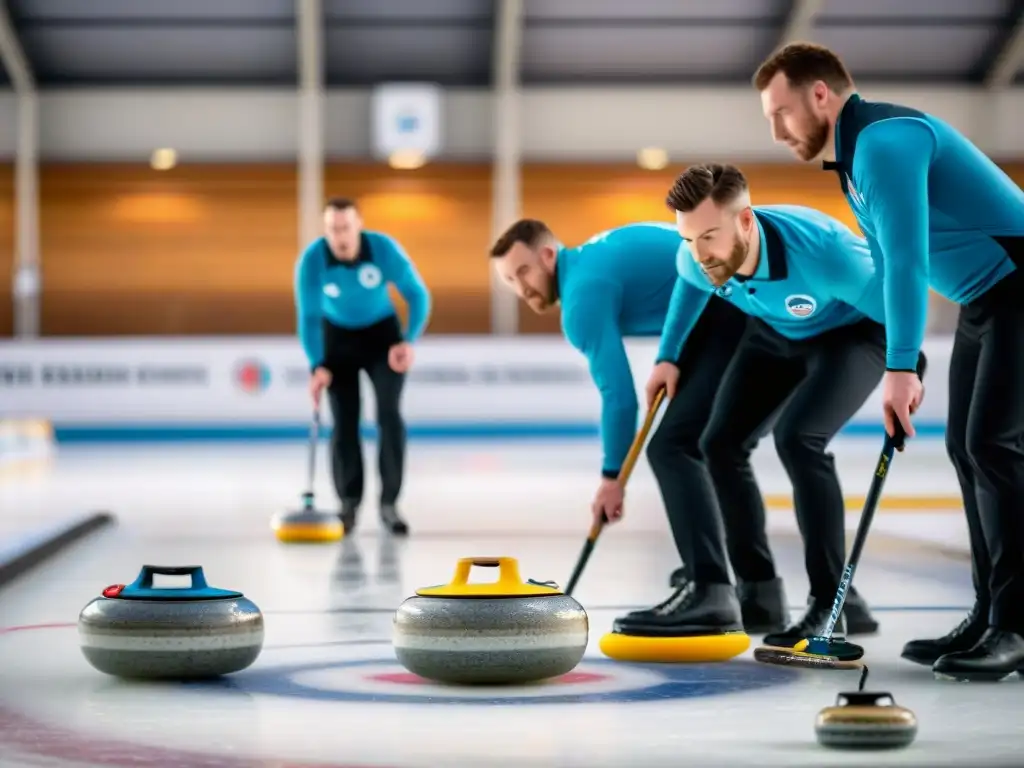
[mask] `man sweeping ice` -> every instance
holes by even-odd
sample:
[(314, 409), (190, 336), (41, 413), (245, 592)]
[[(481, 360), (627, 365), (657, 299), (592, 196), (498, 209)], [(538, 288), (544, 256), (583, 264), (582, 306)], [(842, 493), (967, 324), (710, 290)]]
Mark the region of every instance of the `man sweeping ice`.
[(886, 431), (892, 436), (897, 419), (911, 438), (914, 434), (911, 416), (922, 398), (922, 384), (914, 370), (925, 333), (929, 287), (961, 306), (950, 364), (946, 446), (961, 486), (969, 530), (976, 601), (966, 619), (943, 638), (913, 640), (904, 647), (903, 658), (931, 666), (938, 673), (962, 679), (998, 679), (1024, 667), (1024, 415), (1024, 192), (960, 132), (933, 116), (904, 106), (864, 100), (856, 91), (853, 79), (835, 52), (818, 45), (797, 42), (779, 49), (761, 65), (753, 79), (776, 142), (786, 144), (801, 161), (823, 161), (823, 168), (836, 173), (843, 192), (868, 242), (885, 284), (874, 288), (884, 305), (887, 340), (882, 395)]
[[(563, 332), (570, 344), (584, 355), (601, 397), (602, 474), (592, 505), (592, 515), (615, 522), (624, 516), (624, 489), (617, 478), (637, 431), (638, 403), (636, 388), (623, 340), (628, 336), (657, 337), (661, 333), (676, 282), (676, 256), (681, 237), (670, 224), (641, 223), (610, 229), (575, 247), (565, 247), (542, 221), (524, 218), (510, 226), (494, 243), (490, 253), (500, 279), (538, 314), (561, 306)], [(690, 522), (696, 508), (702, 517), (716, 522), (718, 514), (716, 493), (698, 448), (720, 381), (746, 328), (746, 317), (722, 298), (702, 299), (690, 346), (675, 362), (686, 375), (678, 396), (670, 402), (646, 452), (658, 483), (679, 554), (685, 565), (670, 577), (680, 593), (689, 589), (695, 578), (712, 585), (706, 604), (686, 616), (676, 611), (674, 598), (653, 610), (671, 613), (680, 625), (734, 627), (742, 622), (750, 632), (765, 632), (782, 626), (787, 616), (780, 587), (762, 593), (748, 592), (739, 601), (729, 578), (719, 524), (714, 523), (696, 533)]]
[[(326, 389), (334, 422), (331, 449), (334, 484), (341, 503), (340, 517), (347, 536), (354, 530), (364, 490), (364, 473), (360, 431), (361, 405), (360, 371), (366, 371), (374, 389), (377, 408), (379, 469), (381, 474), (380, 517), (383, 527), (393, 534), (406, 535), (409, 527), (396, 508), (403, 481), (406, 438), (400, 403), (405, 376), (413, 361), (413, 344), (422, 335), (429, 318), (431, 297), (414, 265), (397, 241), (384, 233), (364, 229), (356, 202), (338, 197), (327, 202), (324, 213), (325, 234), (311, 243), (300, 256), (295, 267), (294, 287), (299, 337), (311, 370), (310, 391), (316, 407)], [(394, 283), (409, 306), (408, 324), (404, 334), (387, 287)]]
[[(803, 542), (810, 595), (806, 615), (783, 631), (768, 634), (765, 644), (788, 647), (815, 633), (828, 619), (843, 569), (845, 546), (845, 503), (829, 443), (877, 387), (885, 367), (885, 341), (880, 297), (872, 304), (861, 300), (878, 278), (865, 241), (840, 222), (814, 209), (795, 206), (752, 206), (747, 180), (737, 166), (700, 163), (689, 168), (677, 178), (666, 199), (683, 240), (677, 261), (678, 275), (660, 344), (657, 362), (646, 387), (649, 401), (663, 386), (674, 400), (683, 396), (684, 377), (674, 361), (689, 347), (704, 304), (720, 296), (751, 317), (751, 326), (720, 384), (701, 447), (720, 502), (730, 560), (739, 584), (774, 584), (777, 575), (767, 535), (764, 503), (749, 460), (761, 437), (772, 429), (777, 453), (793, 485), (795, 510)], [(853, 591), (837, 626), (847, 634), (867, 634), (878, 629), (863, 600)], [(691, 506), (687, 522), (695, 530), (707, 530), (714, 521)], [(699, 589), (677, 608), (680, 616), (702, 601)], [(672, 615), (631, 619), (669, 625)]]

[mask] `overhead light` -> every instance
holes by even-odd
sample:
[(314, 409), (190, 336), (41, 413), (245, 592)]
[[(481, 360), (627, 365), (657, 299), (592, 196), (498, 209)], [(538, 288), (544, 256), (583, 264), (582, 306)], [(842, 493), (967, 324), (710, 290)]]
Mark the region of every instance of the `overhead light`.
[(177, 155), (175, 150), (170, 148), (161, 148), (153, 151), (150, 161), (152, 169), (162, 171), (169, 170), (175, 167), (177, 163)]
[(668, 154), (665, 149), (656, 147), (647, 147), (640, 150), (637, 154), (637, 162), (640, 167), (646, 170), (661, 170), (668, 166), (669, 160)]
[(388, 163), (391, 168), (403, 170), (410, 170), (419, 168), (426, 164), (426, 157), (424, 153), (418, 150), (399, 150), (390, 154), (388, 158)]

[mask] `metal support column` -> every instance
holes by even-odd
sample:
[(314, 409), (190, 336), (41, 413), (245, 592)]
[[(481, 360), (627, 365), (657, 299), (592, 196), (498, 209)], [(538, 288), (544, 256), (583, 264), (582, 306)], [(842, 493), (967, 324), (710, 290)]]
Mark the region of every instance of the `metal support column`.
[(15, 164), (15, 260), (12, 290), (14, 307), (14, 334), (20, 338), (34, 338), (40, 334), (40, 276), (38, 167), (39, 163), (38, 96), (34, 77), (27, 59), (22, 49), (4, 3), (0, 2), (0, 56), (12, 82), (16, 95), (18, 115), (18, 128)]
[(777, 49), (793, 42), (810, 40), (814, 27), (814, 20), (824, 5), (824, 0), (793, 0), (792, 5), (777, 46)]
[(323, 49), (323, 13), (321, 0), (296, 0), (298, 23), (298, 53), (299, 75), (298, 110), (298, 234), (300, 250), (322, 233), (321, 215), (324, 201), (323, 183), (324, 167), (324, 103), (325, 99)]
[(1007, 38), (1002, 48), (994, 58), (991, 67), (984, 77), (984, 87), (991, 91), (1004, 89), (1011, 86), (1016, 75), (1024, 64), (1024, 4), (1021, 4), (1022, 8), (1017, 14), (1013, 29)]
[[(519, 78), (523, 6), (522, 0), (498, 0), (496, 17), (494, 67), (495, 74), (494, 117), (495, 142), (492, 187), (492, 230), (494, 239), (521, 214), (521, 127), (520, 108), (521, 92)], [(491, 275), (491, 331), (497, 335), (515, 335), (518, 330), (518, 299), (506, 286), (499, 284), (493, 269)]]

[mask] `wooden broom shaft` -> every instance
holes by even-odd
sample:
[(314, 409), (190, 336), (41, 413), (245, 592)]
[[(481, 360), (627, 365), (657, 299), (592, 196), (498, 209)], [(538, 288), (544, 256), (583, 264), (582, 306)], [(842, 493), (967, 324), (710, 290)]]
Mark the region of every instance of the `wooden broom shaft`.
[[(624, 488), (628, 481), (636, 464), (653, 424), (655, 418), (666, 393), (665, 389), (661, 388), (657, 393), (653, 402), (648, 410), (644, 421), (631, 446), (618, 475), (618, 481)], [(588, 537), (592, 540), (596, 539), (603, 525), (603, 521), (599, 520), (593, 523)]]

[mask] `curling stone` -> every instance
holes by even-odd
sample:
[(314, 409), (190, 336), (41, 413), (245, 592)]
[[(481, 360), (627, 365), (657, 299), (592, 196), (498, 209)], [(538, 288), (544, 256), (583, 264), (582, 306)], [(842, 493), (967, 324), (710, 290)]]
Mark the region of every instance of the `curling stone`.
[(891, 694), (882, 692), (849, 692), (838, 694), (836, 705), (824, 708), (818, 715), (815, 727), (818, 742), (826, 747), (852, 749), (885, 749), (906, 747), (912, 743), (917, 733), (917, 721), (914, 713), (904, 707), (897, 705)]
[[(250, 666), (261, 653), (264, 637), (264, 619), (257, 606), (238, 592), (208, 587), (201, 566), (167, 567), (144, 565), (136, 580), (131, 585), (111, 585), (82, 609), (78, 623), (82, 652), (91, 665), (101, 672), (121, 678), (180, 679), (210, 678), (233, 673)], [(158, 575), (191, 576), (191, 586), (186, 588), (162, 588), (153, 586), (153, 576)]]
[(745, 652), (750, 646), (750, 636), (743, 630), (681, 635), (662, 628), (615, 623), (612, 631), (601, 637), (599, 647), (602, 653), (613, 660), (642, 663), (710, 663), (727, 661)]
[(316, 510), (314, 506), (312, 493), (303, 493), (303, 509), (275, 515), (271, 521), (271, 527), (278, 541), (289, 543), (319, 543), (336, 542), (344, 536), (344, 528), (338, 515)]
[[(508, 557), (486, 558), (460, 558), (450, 584), (420, 589), (399, 607), (393, 619), (393, 645), (398, 661), (410, 672), (433, 681), (461, 684), (522, 684), (554, 677), (570, 672), (580, 663), (588, 644), (589, 624), (587, 613), (576, 600), (560, 591), (554, 584), (520, 580), (517, 560)], [(469, 583), (470, 570), (474, 566), (500, 568), (498, 581), (490, 583)]]

